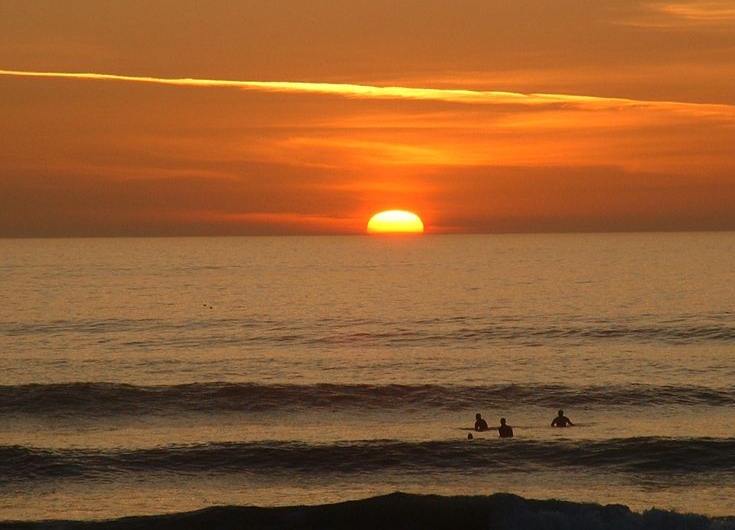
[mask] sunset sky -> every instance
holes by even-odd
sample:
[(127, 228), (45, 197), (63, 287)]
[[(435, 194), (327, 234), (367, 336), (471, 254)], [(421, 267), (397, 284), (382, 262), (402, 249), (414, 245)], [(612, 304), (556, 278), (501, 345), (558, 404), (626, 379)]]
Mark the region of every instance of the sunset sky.
[(380, 210), (403, 209), (419, 213), (428, 233), (476, 233), (661, 230), (735, 230), (735, 4), (731, 1), (553, 0), (206, 0), (0, 0), (0, 237), (316, 234), (364, 234), (368, 218)]

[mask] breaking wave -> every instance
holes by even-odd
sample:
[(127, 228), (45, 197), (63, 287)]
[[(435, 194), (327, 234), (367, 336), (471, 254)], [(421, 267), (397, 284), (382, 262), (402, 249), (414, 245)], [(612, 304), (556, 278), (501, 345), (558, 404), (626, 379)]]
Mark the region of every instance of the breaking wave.
[(622, 505), (606, 505), (555, 500), (533, 500), (510, 494), (496, 494), (488, 496), (460, 496), (454, 497), (395, 493), (389, 495), (325, 505), (264, 508), (252, 506), (229, 506), (213, 507), (191, 512), (153, 516), (131, 517), (116, 520), (92, 522), (55, 521), (34, 523), (0, 523), (0, 529), (23, 528), (79, 530), (129, 530), (142, 528), (204, 530), (215, 528), (257, 528), (261, 530), (303, 530), (318, 529), (383, 530), (421, 528), (440, 530), (462, 528), (490, 528), (502, 530), (523, 530), (540, 528), (550, 530), (586, 529), (595, 530), (728, 530), (735, 529), (735, 518), (715, 518), (655, 509), (637, 513)]

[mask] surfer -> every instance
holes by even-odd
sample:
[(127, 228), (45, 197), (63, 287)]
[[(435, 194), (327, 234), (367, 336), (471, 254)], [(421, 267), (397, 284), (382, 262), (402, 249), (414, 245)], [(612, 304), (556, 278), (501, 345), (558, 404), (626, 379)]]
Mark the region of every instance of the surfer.
[(498, 428), (499, 436), (502, 438), (514, 437), (512, 426), (507, 425), (505, 418), (500, 418), (500, 425)]
[(559, 427), (574, 426), (570, 419), (564, 415), (564, 411), (559, 409), (557, 417), (555, 417), (551, 424), (552, 427)]
[(475, 431), (481, 432), (484, 431), (488, 430), (488, 425), (486, 421), (482, 418), (480, 413), (476, 413), (476, 419), (474, 427)]

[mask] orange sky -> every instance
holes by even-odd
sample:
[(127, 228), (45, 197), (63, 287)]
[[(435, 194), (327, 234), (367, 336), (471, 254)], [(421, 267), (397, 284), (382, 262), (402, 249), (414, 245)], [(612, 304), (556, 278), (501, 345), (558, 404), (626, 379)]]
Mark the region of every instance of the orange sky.
[(363, 233), (368, 219), (376, 211), (399, 208), (418, 212), (430, 233), (668, 230), (735, 230), (735, 9), (730, 1), (683, 1), (413, 0), (276, 0), (272, 1), (100, 0), (3, 0), (0, 11), (0, 237), (63, 236)]

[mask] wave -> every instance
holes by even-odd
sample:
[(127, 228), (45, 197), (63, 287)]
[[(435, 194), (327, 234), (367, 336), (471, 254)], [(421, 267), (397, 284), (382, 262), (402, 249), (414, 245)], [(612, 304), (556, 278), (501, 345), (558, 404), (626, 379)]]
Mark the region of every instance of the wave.
[(59, 479), (112, 479), (122, 474), (162, 474), (188, 475), (237, 474), (323, 476), (338, 474), (375, 473), (423, 474), (446, 471), (475, 473), (507, 469), (515, 472), (578, 468), (646, 476), (684, 476), (694, 473), (731, 473), (735, 465), (735, 439), (635, 437), (595, 441), (551, 441), (486, 439), (418, 442), (391, 440), (372, 440), (317, 444), (277, 441), (175, 445), (133, 450), (129, 449), (104, 450), (94, 449), (48, 449), (18, 446), (0, 446), (0, 481), (20, 482)]
[(607, 340), (683, 344), (710, 342), (730, 342), (735, 340), (735, 327), (730, 314), (694, 315), (676, 320), (645, 323), (638, 321), (598, 321), (572, 316), (550, 323), (546, 320), (503, 318), (498, 321), (489, 321), (485, 318), (461, 317), (406, 320), (400, 322), (365, 319), (330, 319), (316, 322), (284, 320), (273, 318), (172, 320), (153, 318), (140, 319), (66, 320), (31, 322), (0, 322), (0, 333), (11, 337), (58, 336), (70, 335), (95, 337), (103, 335), (117, 346), (144, 347), (179, 346), (210, 347), (214, 344), (251, 346), (266, 345), (326, 346), (345, 345), (366, 347), (379, 346), (419, 346), (424, 345), (469, 347), (497, 343), (543, 344), (549, 342), (570, 342)]
[[(572, 528), (603, 530), (669, 530), (673, 528), (685, 528), (689, 530), (735, 530), (735, 517), (711, 517), (654, 509), (638, 513), (622, 505), (606, 505), (555, 500), (535, 500), (505, 493), (486, 496), (446, 496), (397, 493), (365, 499), (324, 505), (263, 508), (252, 506), (224, 506), (208, 508), (192, 512), (152, 516), (128, 517), (116, 520), (91, 522), (53, 521), (35, 523), (32, 527), (40, 530), (62, 528), (66, 530), (130, 530), (139, 528), (206, 530), (213, 528), (242, 528), (308, 530), (312, 529), (355, 530), (426, 528), (437, 530), (463, 528), (495, 528), (503, 530), (524, 530), (534, 528), (561, 530)], [(0, 529), (30, 528), (29, 523), (0, 523)]]
[(0, 387), (0, 413), (55, 416), (88, 417), (117, 415), (174, 414), (189, 412), (254, 412), (309, 409), (378, 409), (425, 408), (435, 410), (463, 411), (485, 402), (501, 408), (521, 404), (555, 408), (560, 402), (571, 406), (634, 406), (683, 405), (727, 406), (735, 404), (735, 387), (716, 389), (698, 386), (650, 385), (643, 384), (586, 386), (501, 384), (474, 386), (462, 386), (427, 384), (423, 385), (317, 384), (309, 385), (238, 383), (198, 383), (163, 386), (138, 386), (126, 384), (96, 382), (8, 385)]

